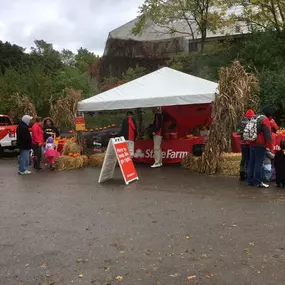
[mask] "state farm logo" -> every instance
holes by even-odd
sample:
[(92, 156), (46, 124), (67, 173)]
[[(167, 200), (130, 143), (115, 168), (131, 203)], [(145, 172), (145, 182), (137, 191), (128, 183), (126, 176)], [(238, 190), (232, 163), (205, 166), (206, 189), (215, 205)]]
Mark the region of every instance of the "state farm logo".
[[(162, 157), (165, 159), (182, 159), (187, 156), (189, 152), (187, 151), (175, 151), (171, 149), (166, 150), (168, 151), (162, 151)], [(151, 149), (141, 150), (143, 149), (137, 149), (134, 154), (134, 158), (140, 159), (145, 158), (154, 158), (154, 151)]]
[(142, 150), (141, 149), (137, 149), (135, 153), (134, 154), (134, 158), (144, 158), (145, 156)]

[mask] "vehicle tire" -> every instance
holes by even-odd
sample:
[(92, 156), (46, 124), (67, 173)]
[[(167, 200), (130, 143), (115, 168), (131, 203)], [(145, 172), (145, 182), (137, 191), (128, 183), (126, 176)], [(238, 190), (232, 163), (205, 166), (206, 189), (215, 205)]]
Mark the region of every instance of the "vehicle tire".
[(0, 145), (0, 158), (4, 157), (3, 156), (4, 150)]

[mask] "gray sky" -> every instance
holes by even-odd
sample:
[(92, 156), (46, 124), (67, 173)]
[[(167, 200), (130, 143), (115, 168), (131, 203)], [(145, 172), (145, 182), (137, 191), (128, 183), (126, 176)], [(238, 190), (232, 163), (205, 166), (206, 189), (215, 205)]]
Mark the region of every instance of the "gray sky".
[(10, 42), (28, 48), (32, 46), (35, 39), (39, 40), (42, 39), (53, 44), (56, 49), (70, 49), (74, 51), (81, 46), (93, 51), (98, 54), (102, 54), (107, 36), (110, 31), (122, 25), (136, 17), (139, 5), (143, 3), (143, 0), (43, 0), (0, 0), (0, 40)]

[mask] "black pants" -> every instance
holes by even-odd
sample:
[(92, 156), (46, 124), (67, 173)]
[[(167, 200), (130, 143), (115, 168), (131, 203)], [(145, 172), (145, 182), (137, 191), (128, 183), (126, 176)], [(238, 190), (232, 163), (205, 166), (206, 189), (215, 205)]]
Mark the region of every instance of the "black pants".
[(240, 172), (246, 173), (247, 171), (249, 161), (250, 157), (250, 152), (249, 145), (242, 144), (241, 146), (242, 160), (241, 158), (240, 168)]
[(35, 169), (39, 169), (41, 168), (41, 164), (39, 163), (41, 163), (42, 151), (41, 146), (37, 144), (38, 145), (33, 145), (34, 157), (34, 167)]

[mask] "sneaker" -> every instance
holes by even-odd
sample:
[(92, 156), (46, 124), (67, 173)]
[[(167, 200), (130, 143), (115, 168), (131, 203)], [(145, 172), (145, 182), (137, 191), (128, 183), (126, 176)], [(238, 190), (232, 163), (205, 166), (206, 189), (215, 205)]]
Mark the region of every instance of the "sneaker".
[(260, 188), (269, 188), (269, 185), (262, 182), (262, 183), (257, 186)]
[(153, 168), (157, 168), (162, 167), (162, 164), (154, 164), (150, 167)]
[(23, 172), (19, 172), (18, 171), (19, 175), (27, 175), (31, 174), (31, 172), (27, 170)]

